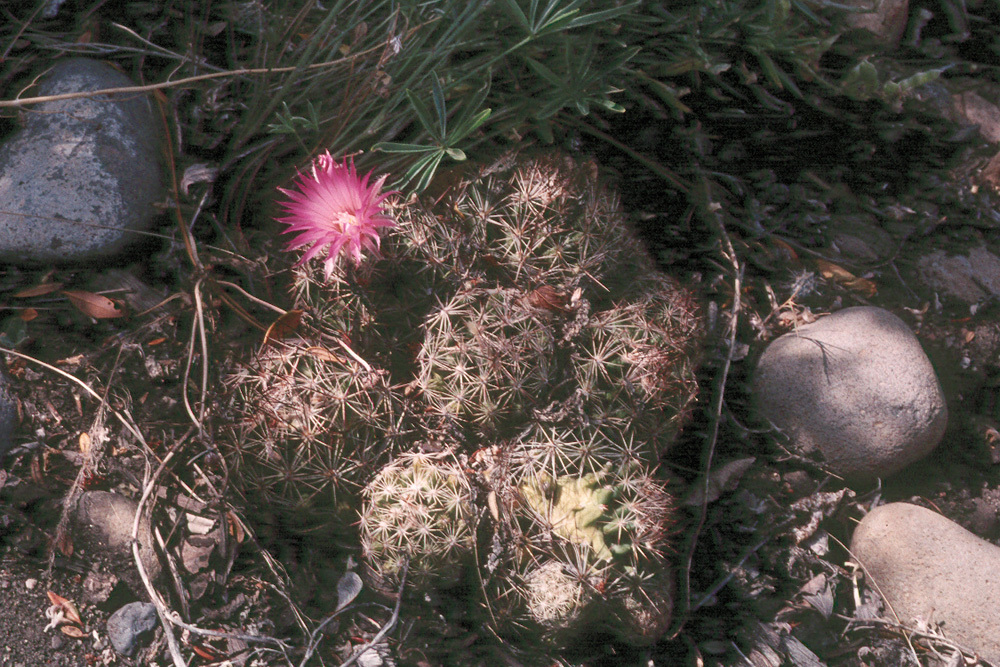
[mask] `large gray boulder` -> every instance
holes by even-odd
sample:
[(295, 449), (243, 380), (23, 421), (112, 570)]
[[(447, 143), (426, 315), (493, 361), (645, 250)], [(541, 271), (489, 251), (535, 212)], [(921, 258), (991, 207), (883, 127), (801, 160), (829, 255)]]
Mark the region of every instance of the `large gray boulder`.
[(899, 318), (885, 310), (871, 307), (846, 308), (773, 340), (760, 359), (753, 382), (755, 397), (762, 415), (788, 436), (791, 448), (802, 455), (820, 454), (827, 469), (850, 480), (866, 480), (887, 476), (930, 453), (944, 434), (948, 414), (941, 386), (928, 359), (913, 333)]
[(1000, 573), (1000, 549), (933, 511), (906, 503), (893, 503), (873, 509), (860, 523), (852, 536), (851, 552), (884, 597), (899, 621), (911, 628), (922, 622), (942, 623), (945, 636), (975, 651), (992, 664), (1000, 664)]
[[(161, 134), (150, 95), (132, 94), (94, 96), (46, 102), (23, 109), (24, 126), (0, 147), (0, 260), (23, 264), (81, 262), (115, 256), (150, 227), (157, 213), (153, 202), (164, 199), (163, 180), (160, 159)], [(60, 61), (43, 76), (34, 94), (39, 96), (131, 86), (136, 83), (109, 65), (91, 59), (79, 58)]]

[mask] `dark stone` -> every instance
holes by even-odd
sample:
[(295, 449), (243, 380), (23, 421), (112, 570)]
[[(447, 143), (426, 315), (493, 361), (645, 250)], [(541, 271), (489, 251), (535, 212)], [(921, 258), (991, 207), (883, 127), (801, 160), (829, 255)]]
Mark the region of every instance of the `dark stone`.
[(132, 657), (138, 649), (140, 643), (146, 634), (152, 632), (157, 626), (158, 618), (155, 605), (151, 603), (139, 602), (133, 602), (118, 609), (107, 621), (107, 630), (108, 636), (114, 648), (118, 653), (127, 657)]
[[(25, 107), (23, 113), (24, 127), (0, 147), (0, 259), (20, 264), (83, 262), (116, 255), (150, 227), (157, 213), (153, 203), (164, 198), (162, 170), (159, 163), (161, 134), (150, 95), (117, 94), (52, 101)], [(39, 96), (131, 86), (135, 83), (111, 66), (88, 58), (61, 60), (46, 73), (32, 94)]]

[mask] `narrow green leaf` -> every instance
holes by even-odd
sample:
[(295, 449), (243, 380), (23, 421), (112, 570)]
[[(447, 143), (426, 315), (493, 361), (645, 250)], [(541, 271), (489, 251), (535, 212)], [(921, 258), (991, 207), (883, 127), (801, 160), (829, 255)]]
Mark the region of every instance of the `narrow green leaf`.
[(627, 110), (622, 106), (608, 99), (602, 100), (596, 100), (595, 103), (608, 110), (617, 113), (623, 113)]
[(372, 150), (389, 153), (425, 153), (440, 150), (438, 147), (392, 142), (380, 142), (372, 146)]
[(567, 29), (573, 29), (609, 20), (627, 13), (642, 3), (640, 2), (633, 2), (622, 6), (578, 16), (569, 21), (566, 26)]
[(516, 0), (497, 0), (498, 3), (505, 9), (507, 13), (526, 33), (532, 33), (532, 27), (523, 11)]
[(429, 184), (436, 172), (436, 170), (440, 163), (444, 155), (444, 151), (433, 156), (433, 158), (425, 168), (423, 173), (415, 186), (415, 191), (423, 191)]
[(437, 115), (440, 136), (443, 140), (447, 135), (447, 114), (445, 98), (443, 90), (437, 75), (432, 73), (432, 95)]
[(470, 118), (464, 118), (454, 127), (452, 135), (452, 139), (457, 141), (464, 138), (477, 129), (491, 116), (491, 109), (485, 109)]
[(422, 100), (417, 97), (411, 90), (407, 89), (406, 95), (418, 118), (421, 124), (427, 132), (439, 142), (443, 139), (438, 135), (436, 127), (429, 110)]
[(531, 58), (526, 57), (525, 60), (529, 66), (534, 72), (553, 86), (558, 88), (564, 86), (566, 82), (563, 77), (559, 76), (546, 66), (539, 62)]

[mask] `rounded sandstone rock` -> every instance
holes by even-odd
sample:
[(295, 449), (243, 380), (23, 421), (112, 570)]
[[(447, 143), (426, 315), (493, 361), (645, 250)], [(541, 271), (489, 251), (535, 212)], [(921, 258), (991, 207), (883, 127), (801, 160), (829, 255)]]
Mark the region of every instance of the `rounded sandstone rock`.
[(947, 421), (947, 409), (942, 389), (930, 362), (913, 333), (898, 317), (883, 309), (871, 307), (846, 308), (773, 340), (761, 357), (754, 378), (754, 391), (761, 414), (789, 437), (791, 447), (805, 456), (818, 452), (831, 472), (853, 480), (865, 480), (888, 476), (931, 452), (944, 434)]
[(933, 511), (906, 503), (891, 503), (872, 510), (855, 529), (851, 544), (851, 552), (877, 586), (901, 622), (911, 628), (920, 620), (943, 625), (946, 636), (994, 663), (1000, 663), (1000, 620), (995, 612), (1000, 606), (1000, 549)]

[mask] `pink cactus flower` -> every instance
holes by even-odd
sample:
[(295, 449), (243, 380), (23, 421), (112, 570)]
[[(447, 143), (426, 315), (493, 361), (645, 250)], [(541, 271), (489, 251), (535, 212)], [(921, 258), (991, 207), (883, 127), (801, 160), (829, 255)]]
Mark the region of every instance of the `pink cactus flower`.
[(290, 227), (282, 233), (298, 234), (286, 245), (286, 251), (312, 244), (295, 265), (301, 265), (328, 249), (324, 262), (325, 276), (328, 281), (342, 256), (353, 262), (355, 266), (361, 264), (364, 250), (379, 255), (381, 229), (397, 224), (383, 211), (382, 202), (397, 191), (380, 192), (387, 176), (383, 175), (369, 186), (370, 172), (361, 179), (356, 172), (353, 160), (337, 164), (328, 151), (316, 158), (312, 165), (311, 174), (300, 174), (296, 184), (298, 190), (277, 188), (292, 201), (279, 202), (288, 216), (276, 219)]

